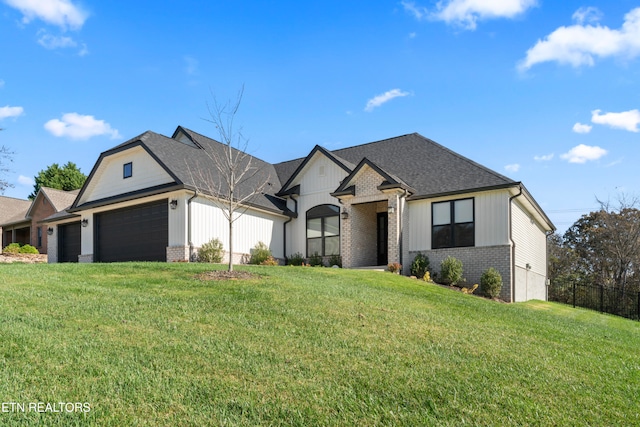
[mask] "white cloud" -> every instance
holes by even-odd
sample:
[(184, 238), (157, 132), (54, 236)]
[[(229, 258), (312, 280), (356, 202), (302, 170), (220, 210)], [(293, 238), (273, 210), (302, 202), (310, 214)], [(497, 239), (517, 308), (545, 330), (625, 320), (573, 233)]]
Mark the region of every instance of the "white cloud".
[(592, 129), (592, 126), (587, 124), (583, 124), (578, 122), (574, 124), (573, 129), (572, 127), (573, 132), (581, 134), (585, 134), (589, 133)]
[(428, 16), (429, 12), (426, 7), (416, 6), (415, 2), (402, 1), (401, 3), (406, 11), (413, 15), (416, 19), (420, 20)]
[(11, 107), (7, 105), (8, 106), (2, 107), (0, 107), (0, 120), (7, 118), (13, 117), (17, 117), (23, 114), (24, 110), (23, 107)]
[(27, 186), (31, 186), (35, 184), (35, 181), (31, 178), (23, 175), (19, 175), (18, 179), (18, 183), (21, 185)]
[(597, 160), (606, 155), (607, 151), (597, 146), (589, 146), (581, 144), (573, 148), (567, 153), (561, 155), (561, 158), (570, 162), (571, 163), (585, 163), (588, 161), (592, 161)]
[(51, 50), (61, 48), (67, 48), (76, 47), (77, 43), (70, 37), (66, 36), (54, 36), (50, 34), (43, 34), (38, 40), (39, 44), (47, 49)]
[(623, 26), (619, 29), (612, 29), (598, 24), (594, 25), (584, 25), (580, 20), (591, 19), (592, 13), (574, 13), (574, 19), (578, 20), (578, 24), (560, 27), (547, 36), (544, 40), (540, 40), (531, 48), (527, 51), (525, 59), (521, 61), (518, 66), (521, 71), (526, 71), (536, 64), (552, 61), (556, 61), (561, 64), (568, 64), (574, 67), (579, 67), (584, 65), (593, 66), (596, 58), (616, 57), (627, 58), (634, 58), (640, 54), (640, 8), (635, 8), (625, 15)]
[(416, 19), (420, 20), (426, 18), (444, 21), (448, 24), (453, 24), (461, 26), (466, 29), (473, 30), (477, 25), (477, 21), (482, 20), (500, 18), (512, 18), (523, 13), (530, 8), (536, 6), (538, 0), (442, 0), (437, 2), (435, 11), (431, 12), (425, 7), (418, 6), (413, 2), (403, 1), (402, 4), (405, 10), (413, 15)]
[(510, 164), (505, 166), (505, 171), (506, 169), (509, 173), (510, 172), (514, 173), (519, 171), (521, 166), (519, 165), (521, 164)]
[(598, 8), (594, 7), (581, 7), (572, 15), (572, 19), (577, 23), (581, 25), (586, 22), (590, 23), (597, 22), (602, 18), (602, 13)]
[(67, 28), (76, 29), (81, 28), (88, 17), (88, 14), (69, 0), (3, 0), (6, 4), (20, 11), (23, 15), (23, 22), (28, 23), (36, 18), (66, 30)]
[(601, 110), (596, 110), (592, 111), (592, 122), (598, 124), (606, 125), (613, 128), (626, 130), (632, 132), (639, 132), (638, 126), (640, 123), (640, 111), (637, 109), (626, 111), (625, 112), (600, 114)]
[(112, 129), (110, 125), (103, 120), (96, 120), (92, 115), (80, 115), (76, 113), (67, 113), (62, 116), (62, 120), (56, 119), (49, 120), (44, 126), (46, 130), (55, 136), (60, 137), (67, 137), (78, 140), (85, 140), (95, 136), (105, 135), (109, 135), (113, 140), (121, 137), (117, 129)]
[(537, 161), (549, 161), (553, 159), (554, 157), (554, 153), (552, 153), (550, 154), (538, 156), (534, 156), (534, 160)]
[(383, 93), (385, 94), (378, 95), (368, 101), (365, 107), (364, 111), (369, 112), (373, 111), (374, 108), (378, 107), (394, 98), (399, 97), (403, 97), (409, 95), (409, 92), (405, 92), (399, 89), (393, 89)]

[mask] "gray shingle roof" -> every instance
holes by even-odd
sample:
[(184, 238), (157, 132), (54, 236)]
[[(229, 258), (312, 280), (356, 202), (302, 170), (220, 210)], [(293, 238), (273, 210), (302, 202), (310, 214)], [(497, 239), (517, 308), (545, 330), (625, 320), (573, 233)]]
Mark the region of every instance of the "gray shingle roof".
[[(215, 140), (179, 126), (175, 133), (174, 138), (181, 130), (195, 145), (182, 142), (151, 131), (146, 132), (102, 154), (101, 158), (115, 152), (123, 150), (138, 144), (144, 145), (174, 179), (175, 183), (191, 189), (212, 193), (213, 188), (207, 185), (209, 180), (218, 183), (223, 182), (215, 165), (203, 150), (222, 155), (226, 146)], [(262, 195), (253, 198), (249, 203), (270, 210), (281, 210), (282, 205), (275, 195), (282, 185), (273, 165), (252, 156), (248, 156), (252, 163), (252, 167), (256, 167), (258, 171), (255, 175), (240, 184), (236, 190), (237, 198), (242, 198), (261, 185), (267, 183)], [(226, 187), (219, 190), (222, 195), (226, 191)], [(233, 152), (238, 153), (234, 148)]]
[(355, 163), (365, 157), (370, 160), (389, 173), (398, 177), (404, 182), (416, 190), (414, 196), (430, 196), (491, 187), (495, 187), (518, 184), (516, 182), (469, 159), (417, 133), (410, 134), (333, 151), (339, 156)]
[[(519, 183), (477, 163), (417, 133), (414, 133), (332, 151), (316, 146), (307, 157), (282, 162), (272, 165), (250, 155), (251, 160), (260, 170), (260, 175), (242, 184), (239, 190), (240, 197), (263, 182), (269, 183), (263, 195), (253, 200), (254, 205), (272, 210), (287, 210), (276, 194), (287, 189), (282, 185), (292, 183), (292, 178), (316, 151), (322, 151), (335, 161), (352, 170), (365, 159), (374, 164), (404, 187), (412, 190), (412, 198), (430, 197), (493, 188), (515, 186)], [(201, 189), (207, 185), (198, 172), (206, 169), (214, 180), (220, 182), (218, 172), (211, 161), (201, 150), (220, 154), (225, 146), (215, 140), (185, 128), (178, 127), (171, 138), (148, 131), (102, 154), (102, 157), (137, 144), (143, 144), (175, 180), (176, 184), (193, 189)], [(177, 139), (183, 133), (190, 141), (182, 142)]]
[[(365, 158), (376, 164), (387, 173), (395, 177), (415, 190), (414, 198), (454, 193), (486, 188), (516, 185), (517, 182), (477, 163), (417, 133), (413, 133), (392, 138), (332, 151), (335, 156), (353, 164), (358, 164)], [(305, 159), (297, 159), (275, 165), (276, 169), (285, 183)]]

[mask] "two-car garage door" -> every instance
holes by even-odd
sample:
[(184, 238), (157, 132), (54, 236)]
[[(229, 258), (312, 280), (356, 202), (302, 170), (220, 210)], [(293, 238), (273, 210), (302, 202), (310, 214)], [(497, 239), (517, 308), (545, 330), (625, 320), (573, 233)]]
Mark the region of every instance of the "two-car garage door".
[(164, 199), (159, 201), (100, 213), (94, 215), (94, 261), (101, 262), (136, 261), (166, 261), (166, 249), (168, 245), (168, 200)]

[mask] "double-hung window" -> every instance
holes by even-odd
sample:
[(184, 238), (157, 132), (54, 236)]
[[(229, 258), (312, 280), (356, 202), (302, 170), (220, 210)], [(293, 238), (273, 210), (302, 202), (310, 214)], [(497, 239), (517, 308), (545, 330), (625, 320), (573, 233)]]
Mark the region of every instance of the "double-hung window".
[(335, 255), (340, 255), (340, 236), (339, 207), (332, 205), (319, 205), (307, 211), (306, 225), (307, 233), (307, 256), (311, 256), (317, 254), (322, 256)]
[(470, 247), (475, 245), (475, 231), (474, 202), (473, 198), (464, 199), (442, 202), (432, 203), (432, 249), (459, 247)]

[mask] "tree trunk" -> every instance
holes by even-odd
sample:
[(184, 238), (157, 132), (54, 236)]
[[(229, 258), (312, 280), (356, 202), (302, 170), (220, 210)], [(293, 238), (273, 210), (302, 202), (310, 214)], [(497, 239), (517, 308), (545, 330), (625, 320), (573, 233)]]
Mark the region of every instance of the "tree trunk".
[(230, 217), (229, 222), (229, 259), (228, 270), (229, 272), (233, 271), (233, 216), (233, 212), (230, 208), (229, 213)]

